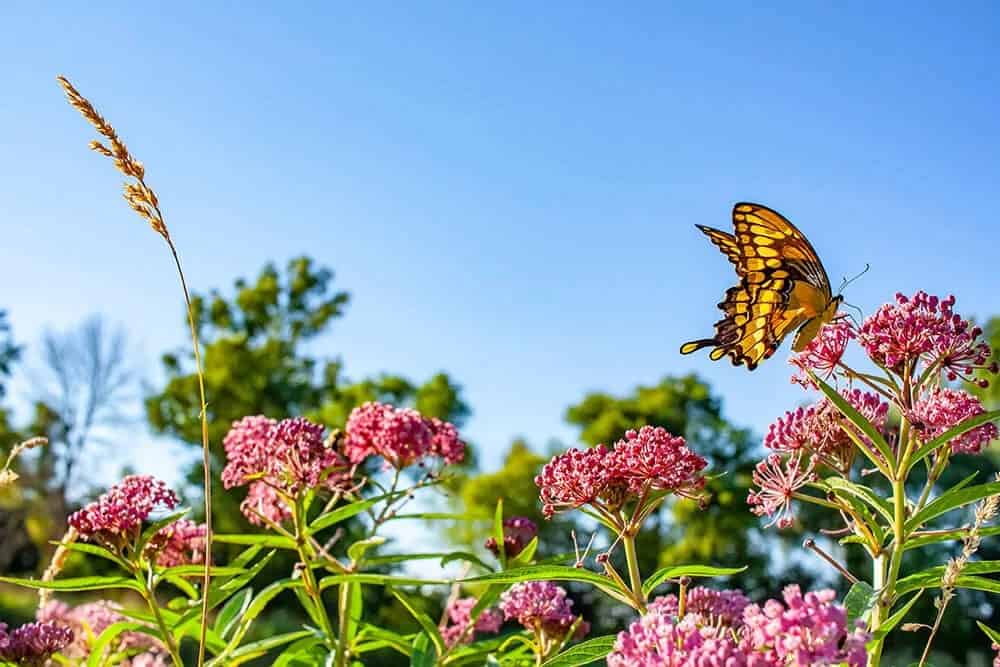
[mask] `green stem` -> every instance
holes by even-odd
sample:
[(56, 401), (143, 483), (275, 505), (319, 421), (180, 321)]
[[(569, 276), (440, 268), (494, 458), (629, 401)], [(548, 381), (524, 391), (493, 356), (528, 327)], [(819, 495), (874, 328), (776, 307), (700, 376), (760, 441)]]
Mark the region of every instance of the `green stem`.
[[(895, 541), (886, 572), (885, 556), (880, 556), (874, 561), (873, 583), (878, 599), (872, 613), (871, 630), (876, 631), (888, 617), (895, 598), (895, 586), (899, 576), (904, 550), (905, 541), (906, 497), (904, 479), (895, 479), (893, 483), (893, 503), (894, 533)], [(884, 642), (877, 642), (872, 650), (872, 654), (869, 658), (869, 667), (879, 667)]]
[(642, 581), (638, 563), (638, 559), (635, 542), (635, 536), (629, 533), (625, 533), (622, 537), (626, 558), (632, 595), (636, 604), (636, 607), (640, 614), (645, 613), (645, 607), (646, 597), (642, 589)]
[[(302, 565), (302, 576), (304, 589), (313, 603), (328, 645), (332, 642), (335, 635), (332, 624), (326, 611), (318, 585), (311, 564), (315, 557), (307, 537), (304, 512), (302, 510), (301, 503), (296, 501), (293, 505), (293, 518), (297, 551)], [(339, 660), (341, 651), (337, 650), (337, 657)]]
[(335, 667), (343, 667), (347, 666), (349, 637), (351, 606), (354, 588), (347, 580), (340, 584), (338, 614), (339, 632), (337, 650), (334, 663)]
[(144, 578), (138, 577), (143, 587), (142, 595), (153, 615), (156, 623), (163, 637), (164, 643), (174, 663), (177, 667), (183, 667), (178, 648), (176, 641), (166, 624), (155, 598), (155, 593), (147, 587)]

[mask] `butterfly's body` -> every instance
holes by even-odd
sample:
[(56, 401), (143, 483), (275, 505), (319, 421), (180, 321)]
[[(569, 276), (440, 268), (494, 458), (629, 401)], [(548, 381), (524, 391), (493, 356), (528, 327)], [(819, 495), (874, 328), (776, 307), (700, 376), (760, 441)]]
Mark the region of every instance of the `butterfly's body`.
[(757, 204), (739, 203), (733, 209), (734, 234), (703, 226), (698, 226), (735, 266), (740, 283), (727, 290), (725, 298), (718, 306), (726, 315), (715, 324), (716, 334), (713, 338), (692, 341), (681, 346), (681, 354), (688, 354), (704, 347), (713, 347), (709, 358), (716, 360), (728, 355), (734, 365), (744, 364), (752, 371), (762, 360), (770, 357), (789, 333), (798, 330), (792, 348), (799, 352), (817, 335), (822, 325), (833, 320), (842, 299), (833, 295), (825, 269), (808, 240), (785, 218), (769, 208)]

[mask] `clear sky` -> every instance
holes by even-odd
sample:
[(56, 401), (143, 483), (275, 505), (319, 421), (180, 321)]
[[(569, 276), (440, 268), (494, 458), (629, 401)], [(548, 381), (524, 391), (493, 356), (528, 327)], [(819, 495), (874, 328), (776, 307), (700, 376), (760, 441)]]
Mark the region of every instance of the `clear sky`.
[[(835, 283), (871, 263), (872, 271), (848, 289), (848, 299), (868, 312), (898, 291), (955, 292), (963, 315), (1000, 314), (996, 261), (1000, 199), (1000, 47), (995, 3), (751, 3), (603, 3), (329, 3), (218, 4), (173, 2), (104, 4), (13, 3), (0, 10), (0, 219), (2, 244), (0, 307), (8, 308), (18, 337), (32, 344), (44, 325), (64, 327), (95, 311), (127, 325), (151, 382), (157, 379), (157, 354), (185, 342), (179, 295), (163, 243), (124, 206), (113, 166), (86, 149), (91, 130), (62, 100), (54, 75), (67, 74), (120, 130), (157, 189), (195, 290), (228, 285), (235, 276), (255, 273), (263, 263), (307, 253), (338, 271), (336, 284), (354, 295), (348, 314), (316, 347), (317, 353), (342, 356), (354, 378), (387, 369), (421, 379), (442, 368), (462, 383), (474, 413), (467, 430), (491, 469), (513, 436), (524, 435), (540, 446), (551, 437), (573, 440), (562, 418), (565, 407), (591, 389), (620, 392), (670, 373), (700, 372), (723, 396), (729, 417), (759, 430), (803, 396), (788, 382), (787, 347), (755, 372), (676, 353), (680, 342), (712, 333), (716, 303), (733, 278), (729, 264), (692, 226), (697, 223), (726, 227), (735, 200), (765, 202), (786, 214), (811, 237)], [(162, 467), (164, 447), (140, 432), (131, 447), (142, 468)]]

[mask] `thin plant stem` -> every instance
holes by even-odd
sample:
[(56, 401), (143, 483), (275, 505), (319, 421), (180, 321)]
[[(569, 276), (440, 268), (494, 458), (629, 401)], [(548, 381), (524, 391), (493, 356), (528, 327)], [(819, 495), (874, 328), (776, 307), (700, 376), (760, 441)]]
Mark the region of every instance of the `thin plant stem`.
[[(306, 533), (305, 521), (302, 510), (301, 503), (296, 502), (293, 506), (294, 510), (293, 520), (295, 529), (295, 540), (298, 554), (302, 564), (302, 577), (304, 589), (315, 607), (319, 622), (329, 644), (335, 636), (332, 624), (326, 611), (319, 588), (312, 570), (312, 561), (315, 555), (311, 553)], [(339, 661), (342, 650), (340, 646), (337, 646), (337, 657)]]
[(629, 581), (632, 595), (637, 605), (637, 610), (641, 613), (645, 613), (645, 595), (642, 589), (642, 581), (638, 563), (638, 559), (635, 542), (635, 536), (630, 533), (625, 533), (622, 537), (629, 575)]
[(183, 667), (183, 663), (181, 660), (178, 647), (174, 638), (166, 624), (156, 600), (154, 591), (148, 588), (143, 577), (136, 577), (143, 585), (142, 596), (146, 602), (163, 637), (164, 644), (169, 652), (174, 663), (178, 667)]
[(204, 664), (207, 633), (209, 602), (209, 592), (211, 580), (212, 544), (213, 535), (212, 520), (212, 499), (211, 460), (208, 429), (207, 406), (203, 367), (200, 350), (200, 344), (190, 296), (185, 277), (176, 247), (168, 235), (166, 241), (174, 259), (180, 280), (187, 310), (188, 320), (194, 353), (199, 392), (202, 445), (204, 511), (206, 531), (205, 536), (205, 565), (202, 584), (202, 619), (199, 638), (198, 665)]
[(349, 581), (345, 581), (340, 584), (338, 612), (339, 616), (338, 620), (339, 628), (338, 641), (335, 659), (334, 667), (344, 667), (347, 665), (350, 621), (350, 612), (354, 590)]

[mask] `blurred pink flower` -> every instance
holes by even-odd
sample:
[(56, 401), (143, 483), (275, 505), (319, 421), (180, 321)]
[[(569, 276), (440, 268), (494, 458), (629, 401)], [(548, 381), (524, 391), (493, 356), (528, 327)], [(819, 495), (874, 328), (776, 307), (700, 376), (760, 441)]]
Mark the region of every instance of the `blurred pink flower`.
[(156, 553), (156, 563), (162, 567), (171, 567), (189, 564), (196, 564), (204, 562), (206, 526), (187, 519), (180, 519), (160, 530), (149, 542), (148, 549)]
[[(516, 557), (536, 536), (538, 532), (537, 525), (528, 518), (519, 516), (503, 520), (504, 548), (505, 555), (509, 558)], [(491, 536), (486, 541), (484, 546), (495, 555), (499, 555), (499, 549), (495, 537)]]
[[(909, 418), (921, 441), (927, 442), (941, 435), (946, 431), (973, 417), (983, 414), (985, 410), (978, 398), (962, 390), (948, 388), (934, 387), (918, 399), (909, 413)], [(949, 445), (954, 453), (977, 454), (993, 440), (998, 438), (998, 429), (995, 423), (986, 423), (950, 441)]]
[[(517, 583), (501, 595), (500, 607), (506, 620), (515, 620), (526, 629), (533, 631), (541, 631), (550, 637), (564, 636), (578, 619), (572, 610), (573, 601), (568, 598), (565, 589), (550, 582), (536, 581)], [(589, 628), (581, 623), (576, 630), (576, 638), (582, 637)]]
[(450, 600), (446, 609), (447, 620), (440, 630), (447, 646), (451, 647), (458, 643), (468, 643), (473, 640), (475, 632), (495, 634), (499, 631), (503, 623), (502, 613), (494, 609), (487, 609), (482, 611), (476, 620), (473, 632), (467, 632), (471, 621), (471, 613), (477, 602), (476, 598), (472, 597), (454, 598)]

